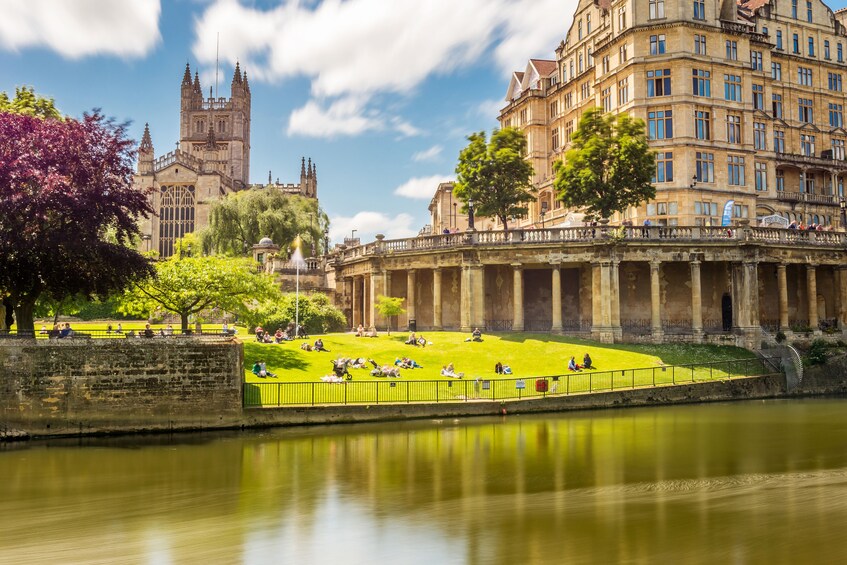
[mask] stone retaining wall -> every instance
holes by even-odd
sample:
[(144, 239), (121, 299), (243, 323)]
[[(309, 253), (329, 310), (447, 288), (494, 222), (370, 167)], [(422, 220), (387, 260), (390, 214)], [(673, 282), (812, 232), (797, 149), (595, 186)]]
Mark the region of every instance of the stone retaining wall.
[(210, 341), (183, 337), (163, 339), (111, 340), (74, 339), (56, 340), (5, 340), (0, 346), (0, 431), (23, 430), (32, 435), (42, 435), (231, 427), (239, 426), (242, 407), (243, 349), (238, 341)]

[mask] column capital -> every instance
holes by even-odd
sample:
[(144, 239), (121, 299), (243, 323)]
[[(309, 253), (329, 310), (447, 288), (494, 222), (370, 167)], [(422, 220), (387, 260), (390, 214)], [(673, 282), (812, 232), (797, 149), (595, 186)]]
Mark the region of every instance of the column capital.
[(649, 259), (649, 263), (651, 270), (658, 270), (661, 266), (663, 262), (659, 259)]

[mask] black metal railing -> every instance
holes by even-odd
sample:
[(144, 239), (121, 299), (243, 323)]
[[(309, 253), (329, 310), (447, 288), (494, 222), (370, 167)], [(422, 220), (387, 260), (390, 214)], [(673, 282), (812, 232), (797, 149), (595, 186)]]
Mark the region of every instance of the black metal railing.
[(474, 378), (454, 380), (408, 381), (393, 379), (374, 381), (312, 382), (267, 382), (243, 384), (243, 404), (247, 407), (429, 403), (515, 400), (640, 388), (664, 386), (710, 380), (740, 378), (778, 374), (774, 372), (769, 358), (750, 358), (708, 363), (649, 367), (608, 371), (574, 372), (567, 374), (504, 379)]

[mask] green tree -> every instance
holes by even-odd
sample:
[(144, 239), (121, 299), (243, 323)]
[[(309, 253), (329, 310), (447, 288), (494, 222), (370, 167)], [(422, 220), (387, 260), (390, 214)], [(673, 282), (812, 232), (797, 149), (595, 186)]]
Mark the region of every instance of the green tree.
[[(305, 327), (308, 333), (323, 333), (343, 330), (346, 326), (346, 319), (341, 311), (334, 306), (326, 295), (319, 293), (309, 295), (299, 293), (299, 308), (300, 324)], [(266, 301), (251, 308), (241, 317), (251, 329), (260, 326), (272, 332), (277, 328), (285, 329), (289, 322), (295, 321), (295, 310), (298, 303), (295, 293), (285, 293), (278, 299)]]
[(204, 251), (235, 255), (243, 254), (245, 246), (249, 247), (259, 242), (261, 238), (268, 237), (283, 249), (288, 248), (298, 235), (317, 253), (323, 248), (323, 233), (329, 224), (327, 216), (319, 209), (317, 200), (296, 195), (286, 195), (281, 191), (270, 188), (254, 188), (230, 194), (225, 198), (213, 204), (210, 214), (210, 226), (200, 234)]
[(391, 326), (391, 318), (405, 313), (406, 311), (402, 306), (404, 298), (379, 295), (378, 294), (375, 309), (388, 321), (387, 328), (388, 335), (390, 336)]
[(26, 115), (44, 118), (51, 118), (58, 119), (62, 117), (60, 113), (55, 107), (54, 100), (37, 95), (32, 87), (17, 87), (15, 97), (10, 100), (6, 92), (0, 92), (0, 113), (10, 113)]
[(468, 136), (469, 144), (459, 153), (459, 161), (456, 168), (457, 178), (453, 194), (463, 202), (462, 212), (468, 212), (467, 201), (472, 200), (474, 204), (474, 210), (481, 216), (497, 217), (503, 222), (504, 230), (508, 229), (507, 222), (509, 216), (522, 216), (528, 212), (527, 203), (533, 201), (535, 190), (531, 182), (533, 171), (532, 165), (526, 159), (526, 138), (519, 130), (510, 127), (494, 131), (487, 143), (485, 132), (478, 132)]
[(187, 256), (183, 251), (167, 260), (155, 263), (155, 275), (127, 289), (120, 299), (118, 310), (124, 314), (148, 316), (157, 310), (164, 310), (180, 315), (182, 332), (187, 331), (189, 316), (215, 306), (244, 316), (254, 304), (280, 296), (280, 291), (271, 277), (263, 273), (257, 273), (253, 261), (245, 259), (214, 256)]
[(566, 207), (584, 209), (589, 217), (609, 218), (614, 212), (623, 212), (627, 207), (636, 206), (655, 197), (655, 188), (651, 182), (655, 172), (655, 155), (648, 147), (644, 122), (624, 114), (604, 116), (602, 108), (591, 108), (582, 115), (577, 130), (572, 137), (572, 147), (565, 153), (565, 162), (558, 161), (554, 164), (555, 184), (560, 199)]

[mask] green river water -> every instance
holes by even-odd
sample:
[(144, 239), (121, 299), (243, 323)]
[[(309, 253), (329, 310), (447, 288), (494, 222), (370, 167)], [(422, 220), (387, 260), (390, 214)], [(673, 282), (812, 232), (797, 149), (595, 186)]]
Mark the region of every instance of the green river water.
[(368, 425), (296, 428), (257, 432), (41, 442), (0, 446), (0, 563), (140, 563), (432, 564), (691, 563), (847, 563), (847, 398), (714, 404)]

